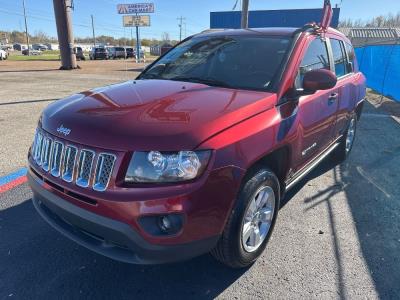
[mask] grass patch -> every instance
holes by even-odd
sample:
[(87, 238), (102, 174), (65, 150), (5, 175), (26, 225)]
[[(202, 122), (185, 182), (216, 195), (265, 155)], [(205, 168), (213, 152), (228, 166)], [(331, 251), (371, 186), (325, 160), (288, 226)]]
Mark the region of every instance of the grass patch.
[(40, 55), (34, 55), (30, 56), (22, 55), (10, 55), (8, 58), (8, 60), (13, 61), (58, 61), (60, 60), (60, 56), (57, 54), (44, 54)]

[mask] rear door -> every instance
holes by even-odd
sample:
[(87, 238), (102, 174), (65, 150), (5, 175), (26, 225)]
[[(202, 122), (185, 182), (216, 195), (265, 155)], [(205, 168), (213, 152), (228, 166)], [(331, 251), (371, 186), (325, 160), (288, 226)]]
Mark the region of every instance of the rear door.
[(351, 111), (355, 104), (357, 96), (357, 79), (354, 70), (354, 48), (350, 45), (346, 46), (345, 42), (340, 39), (331, 36), (328, 40), (332, 50), (331, 53), (334, 71), (338, 79), (337, 87), (338, 91), (338, 106), (336, 123), (335, 127), (334, 136), (337, 137), (343, 134), (347, 128), (348, 123)]
[[(300, 163), (296, 166), (296, 170), (300, 169), (317, 155), (327, 148), (333, 140), (334, 136), (339, 93), (336, 85), (334, 88), (327, 90), (319, 90), (314, 94), (300, 97), (299, 102), (298, 114), (299, 122), (299, 131), (300, 135), (298, 141), (298, 151), (295, 160)], [(296, 80), (296, 88), (301, 88), (304, 75), (307, 71), (318, 69), (326, 69), (331, 70), (330, 57), (327, 42), (319, 37), (314, 36), (310, 36), (306, 51), (301, 61)]]

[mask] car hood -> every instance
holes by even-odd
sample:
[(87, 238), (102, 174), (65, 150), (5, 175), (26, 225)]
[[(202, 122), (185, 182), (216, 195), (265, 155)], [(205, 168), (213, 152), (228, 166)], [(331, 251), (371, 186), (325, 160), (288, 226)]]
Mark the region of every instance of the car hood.
[[(204, 84), (162, 80), (135, 80), (83, 92), (55, 102), (48, 106), (43, 113), (41, 121), (43, 129), (56, 136), (74, 142), (90, 146), (113, 150), (158, 150), (165, 151), (188, 150), (195, 148), (208, 138), (252, 116), (269, 109), (276, 104), (276, 95), (272, 93), (213, 87)], [(65, 136), (68, 130), (56, 130), (61, 127), (70, 129), (69, 134)]]

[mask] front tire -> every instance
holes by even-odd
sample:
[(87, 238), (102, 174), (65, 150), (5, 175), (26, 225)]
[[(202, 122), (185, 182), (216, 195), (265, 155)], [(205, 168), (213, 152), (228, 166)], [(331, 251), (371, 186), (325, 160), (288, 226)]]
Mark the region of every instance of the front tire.
[(215, 248), (210, 252), (214, 257), (226, 265), (233, 268), (239, 268), (246, 267), (253, 263), (263, 252), (267, 244), (274, 227), (279, 209), (280, 195), (280, 189), (279, 182), (275, 174), (267, 168), (259, 167), (246, 176), (244, 183), (238, 194), (238, 197), (229, 217), (223, 233)]

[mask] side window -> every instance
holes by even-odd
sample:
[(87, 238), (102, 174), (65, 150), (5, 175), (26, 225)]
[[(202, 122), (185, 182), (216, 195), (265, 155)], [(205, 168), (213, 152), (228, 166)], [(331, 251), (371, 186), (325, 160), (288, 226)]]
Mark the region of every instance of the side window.
[(346, 56), (343, 49), (342, 42), (336, 39), (330, 39), (332, 48), (332, 51), (335, 68), (335, 72), (337, 77), (340, 77), (345, 75), (350, 72), (348, 72), (346, 64)]
[(346, 49), (347, 54), (349, 63), (352, 63), (348, 65), (348, 71), (349, 73), (354, 71), (354, 66), (355, 54), (354, 49), (352, 45), (348, 43), (345, 43)]
[(329, 70), (330, 68), (328, 54), (326, 44), (324, 41), (317, 37), (316, 39), (312, 41), (307, 50), (305, 55), (302, 60), (296, 79), (296, 88), (301, 88), (303, 80), (304, 74), (309, 71), (317, 69), (325, 69)]

